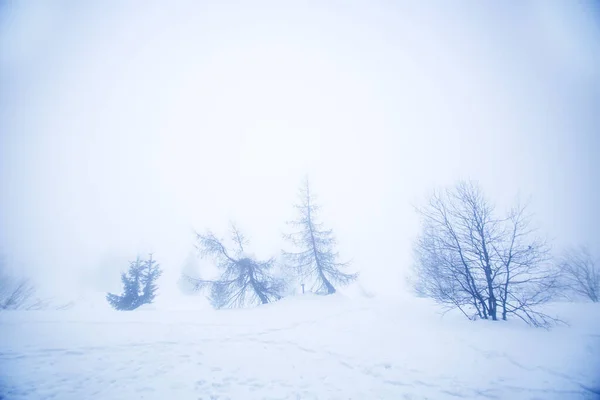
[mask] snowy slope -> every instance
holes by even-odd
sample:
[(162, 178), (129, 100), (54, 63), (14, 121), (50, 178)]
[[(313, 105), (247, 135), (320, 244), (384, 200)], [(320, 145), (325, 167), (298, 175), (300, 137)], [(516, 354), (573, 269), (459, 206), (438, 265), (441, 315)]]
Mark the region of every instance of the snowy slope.
[(594, 388), (600, 388), (600, 308), (592, 304), (562, 304), (554, 306), (555, 311), (570, 321), (571, 327), (558, 327), (550, 331), (527, 327), (517, 322), (470, 322), (453, 315), (442, 316), (425, 300), (351, 299), (340, 296), (319, 297), (305, 295), (249, 310), (199, 310), (151, 309), (120, 313), (109, 310), (38, 312), (8, 312), (0, 314), (0, 392), (9, 400), (65, 399), (462, 399), (595, 399)]

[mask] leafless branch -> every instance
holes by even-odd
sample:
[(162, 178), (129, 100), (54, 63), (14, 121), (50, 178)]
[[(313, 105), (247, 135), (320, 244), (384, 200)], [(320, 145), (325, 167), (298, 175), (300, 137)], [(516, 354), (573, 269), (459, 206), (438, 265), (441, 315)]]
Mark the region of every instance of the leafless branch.
[(590, 251), (587, 247), (581, 247), (577, 249), (570, 249), (564, 254), (560, 263), (560, 268), (567, 286), (571, 291), (578, 295), (583, 296), (589, 299), (593, 302), (600, 302), (600, 262), (593, 257)]
[(525, 205), (517, 204), (504, 218), (497, 217), (495, 207), (487, 200), (478, 186), (471, 182), (461, 182), (454, 187), (443, 192), (435, 192), (426, 206), (418, 210), (422, 218), (423, 230), (415, 246), (416, 262), (414, 267), (417, 278), (413, 281), (419, 293), (432, 298), (441, 304), (459, 309), (467, 318), (471, 318), (464, 308), (472, 308), (481, 319), (507, 319), (507, 315), (515, 315), (532, 325), (542, 326), (555, 320), (533, 308), (550, 300), (558, 290), (557, 275), (549, 263), (549, 248), (545, 241), (537, 237)]

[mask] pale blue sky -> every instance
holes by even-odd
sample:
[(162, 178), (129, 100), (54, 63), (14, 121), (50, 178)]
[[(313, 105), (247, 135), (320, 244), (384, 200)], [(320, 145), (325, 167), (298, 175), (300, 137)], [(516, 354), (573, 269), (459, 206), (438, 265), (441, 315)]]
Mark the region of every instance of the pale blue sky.
[[(418, 232), (418, 220), (412, 209), (435, 188), (462, 179), (476, 179), (502, 208), (518, 195), (528, 199), (544, 232), (554, 239), (556, 247), (582, 243), (598, 246), (600, 235), (600, 167), (597, 155), (600, 149), (600, 14), (591, 1), (459, 2), (307, 2), (302, 5), (280, 2), (231, 3), (186, 1), (35, 2), (4, 1), (0, 24), (0, 244), (14, 262), (45, 281), (75, 284), (89, 276), (112, 276), (139, 252), (153, 251), (168, 271), (164, 279), (173, 281), (192, 248), (191, 229), (225, 232), (229, 220), (235, 220), (253, 241), (258, 255), (277, 253), (300, 179), (308, 173), (322, 202), (324, 220), (335, 229), (343, 256), (352, 259), (366, 286), (390, 293), (403, 286), (402, 277), (411, 261), (411, 241)], [(106, 290), (102, 278), (95, 289)]]

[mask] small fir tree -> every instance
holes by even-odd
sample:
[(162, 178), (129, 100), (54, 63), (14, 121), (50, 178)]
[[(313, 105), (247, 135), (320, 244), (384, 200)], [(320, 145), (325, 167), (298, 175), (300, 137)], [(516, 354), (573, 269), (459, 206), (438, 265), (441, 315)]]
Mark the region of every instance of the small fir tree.
[(133, 310), (144, 304), (148, 304), (152, 303), (155, 297), (157, 288), (156, 281), (162, 273), (161, 269), (151, 255), (148, 260), (142, 260), (139, 256), (135, 261), (131, 262), (128, 271), (121, 274), (121, 280), (123, 284), (123, 295), (117, 295), (108, 292), (106, 298), (110, 305), (117, 310), (124, 311)]

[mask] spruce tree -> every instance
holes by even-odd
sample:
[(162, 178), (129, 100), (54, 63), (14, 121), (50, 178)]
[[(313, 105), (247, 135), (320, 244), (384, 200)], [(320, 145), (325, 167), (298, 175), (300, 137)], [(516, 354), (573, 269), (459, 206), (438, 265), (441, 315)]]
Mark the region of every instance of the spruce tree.
[(131, 262), (128, 271), (121, 274), (121, 279), (123, 286), (123, 295), (117, 295), (108, 292), (106, 298), (110, 305), (117, 310), (125, 311), (129, 310), (133, 310), (144, 304), (148, 304), (153, 302), (157, 288), (156, 281), (162, 272), (155, 260), (154, 261), (151, 254), (148, 260), (142, 260), (139, 256), (135, 261)]

